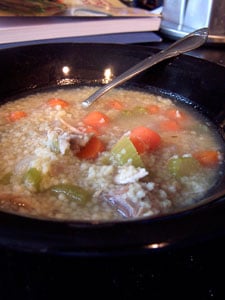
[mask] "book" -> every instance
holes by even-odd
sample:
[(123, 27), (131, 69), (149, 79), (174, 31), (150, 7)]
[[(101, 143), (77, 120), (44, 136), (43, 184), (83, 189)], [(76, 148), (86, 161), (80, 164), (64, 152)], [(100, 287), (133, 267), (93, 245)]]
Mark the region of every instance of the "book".
[(50, 39), (74, 37), (80, 37), (98, 35), (102, 35), (120, 33), (130, 33), (159, 31), (161, 19), (158, 15), (153, 15), (146, 17), (54, 17), (0, 17), (0, 44)]
[(78, 0), (12, 0), (0, 0), (0, 16), (52, 16), (56, 15), (65, 16), (121, 16), (150, 16), (151, 14), (150, 10), (136, 7), (134, 0)]

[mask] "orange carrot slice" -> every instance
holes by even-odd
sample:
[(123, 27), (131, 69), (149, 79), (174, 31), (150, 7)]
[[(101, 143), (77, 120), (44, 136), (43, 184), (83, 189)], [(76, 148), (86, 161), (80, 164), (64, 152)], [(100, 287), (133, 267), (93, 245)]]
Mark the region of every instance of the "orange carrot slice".
[(112, 100), (108, 102), (107, 105), (108, 107), (116, 110), (123, 110), (124, 108), (124, 107), (123, 103), (117, 100)]
[(160, 110), (159, 106), (157, 105), (152, 104), (152, 105), (147, 106), (146, 108), (149, 114), (158, 114)]
[(130, 134), (130, 139), (134, 145), (136, 149), (139, 154), (146, 152), (155, 150), (159, 145), (161, 141), (161, 138), (158, 133), (146, 127), (142, 126), (141, 126), (133, 129)]
[(22, 118), (26, 117), (27, 115), (27, 113), (23, 111), (14, 111), (10, 113), (8, 117), (7, 117), (9, 121), (14, 122), (20, 120)]
[(77, 153), (76, 154), (77, 157), (81, 159), (93, 159), (97, 158), (99, 154), (105, 150), (105, 146), (104, 144), (98, 137), (94, 136), (93, 136), (85, 146), (81, 148), (79, 152)]
[(178, 109), (168, 109), (165, 113), (165, 115), (169, 118), (173, 120), (182, 121), (186, 120), (187, 119), (187, 115), (182, 111)]
[(92, 111), (94, 112), (91, 112), (84, 117), (83, 122), (86, 125), (91, 126), (95, 128), (100, 128), (108, 124), (109, 123), (109, 119), (108, 116), (101, 112), (97, 111)]
[(65, 107), (69, 106), (69, 103), (67, 101), (57, 98), (53, 98), (49, 99), (47, 103), (48, 103), (48, 105), (52, 107), (56, 106), (60, 106), (64, 108)]
[(179, 124), (174, 120), (167, 120), (162, 122), (161, 122), (160, 126), (162, 130), (167, 131), (179, 131), (181, 128)]
[(217, 165), (219, 161), (219, 152), (214, 150), (203, 150), (205, 151), (200, 151), (193, 154), (193, 158), (194, 156), (201, 164), (202, 165), (208, 167), (212, 167)]

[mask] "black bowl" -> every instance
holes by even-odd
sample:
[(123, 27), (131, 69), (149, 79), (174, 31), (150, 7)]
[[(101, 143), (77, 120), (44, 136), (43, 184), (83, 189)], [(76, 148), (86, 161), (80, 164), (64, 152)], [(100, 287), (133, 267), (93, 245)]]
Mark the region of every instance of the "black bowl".
[[(147, 219), (122, 222), (107, 222), (103, 223), (52, 221), (34, 219), (1, 212), (0, 217), (0, 247), (38, 253), (50, 253), (73, 256), (87, 256), (147, 253), (171, 247), (183, 247), (188, 244), (194, 244), (207, 239), (213, 239), (224, 234), (225, 224), (225, 179), (223, 178), (209, 199), (200, 206), (166, 216)], [(19, 95), (57, 86), (88, 84), (101, 84), (105, 69), (110, 67), (115, 77), (146, 57), (156, 52), (156, 50), (140, 46), (89, 44), (57, 43), (33, 45), (6, 49), (0, 51), (0, 99), (1, 103), (12, 100)], [(126, 85), (150, 89), (191, 103), (207, 115), (215, 124), (220, 134), (224, 139), (225, 113), (225, 89), (224, 85), (225, 71), (224, 67), (186, 55), (180, 56), (161, 63), (155, 66), (132, 79)], [(62, 70), (64, 66), (69, 66), (71, 72), (65, 76)]]

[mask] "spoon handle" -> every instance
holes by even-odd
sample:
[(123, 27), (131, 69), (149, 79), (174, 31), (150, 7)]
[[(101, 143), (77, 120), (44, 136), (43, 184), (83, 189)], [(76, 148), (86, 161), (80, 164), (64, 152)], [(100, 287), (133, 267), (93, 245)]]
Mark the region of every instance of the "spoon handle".
[(88, 98), (82, 102), (82, 107), (88, 107), (96, 100), (112, 88), (126, 81), (135, 76), (141, 72), (162, 61), (169, 58), (174, 57), (185, 52), (198, 48), (206, 42), (208, 35), (208, 28), (202, 28), (191, 33), (180, 39), (168, 47), (169, 48), (164, 49), (157, 53), (148, 57), (118, 76), (113, 80), (99, 89)]

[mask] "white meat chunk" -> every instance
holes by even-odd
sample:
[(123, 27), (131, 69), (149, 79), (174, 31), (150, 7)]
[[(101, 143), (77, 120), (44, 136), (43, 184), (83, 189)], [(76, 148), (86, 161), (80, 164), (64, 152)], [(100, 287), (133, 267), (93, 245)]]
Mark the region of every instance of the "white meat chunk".
[(131, 184), (129, 185), (124, 185), (115, 187), (115, 188), (108, 191), (103, 191), (101, 194), (101, 198), (112, 206), (123, 216), (127, 218), (132, 217), (137, 217), (151, 214), (151, 203), (148, 201), (143, 201), (143, 200), (146, 196), (146, 191), (138, 184)]
[(49, 130), (47, 134), (47, 145), (50, 150), (55, 153), (61, 153), (63, 156), (68, 148), (69, 150), (70, 145), (69, 141), (70, 139), (68, 134), (60, 129), (52, 129), (54, 130)]
[(85, 146), (90, 139), (91, 135), (90, 134), (86, 134), (82, 132), (73, 133), (69, 132), (65, 132), (60, 128), (55, 128), (57, 129), (50, 130), (48, 131), (47, 136), (47, 145), (50, 150), (55, 153), (59, 153), (63, 155), (64, 155), (66, 151), (72, 147), (73, 148), (73, 152), (79, 151), (80, 147), (81, 147)]
[(129, 165), (125, 166), (118, 168), (118, 172), (114, 177), (114, 182), (117, 184), (125, 184), (137, 182), (140, 179), (148, 175), (148, 173), (146, 169), (144, 168), (137, 168), (132, 165)]

